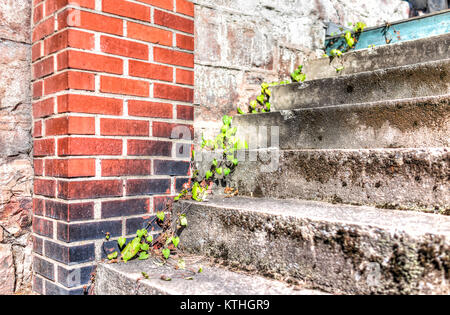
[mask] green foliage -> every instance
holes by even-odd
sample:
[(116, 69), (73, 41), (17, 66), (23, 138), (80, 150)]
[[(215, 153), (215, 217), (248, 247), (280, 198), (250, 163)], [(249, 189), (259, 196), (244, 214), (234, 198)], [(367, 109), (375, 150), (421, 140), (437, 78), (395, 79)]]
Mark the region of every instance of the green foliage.
[(156, 217), (157, 215), (157, 217), (160, 221), (164, 221), (165, 217), (165, 213), (161, 211), (162, 212), (157, 212)]
[(112, 253), (107, 256), (108, 259), (111, 260), (116, 259), (118, 256), (118, 252), (116, 251)]
[(180, 222), (180, 225), (184, 227), (187, 227), (187, 223), (188, 225), (187, 221), (186, 214), (182, 214), (182, 216), (181, 214), (179, 218)]
[(255, 98), (257, 99), (251, 101), (248, 107), (245, 112), (242, 108), (238, 106), (237, 110), (238, 114), (253, 113), (253, 114), (260, 113), (271, 112), (271, 107), (270, 98), (272, 94), (270, 87), (282, 85), (290, 84), (294, 82), (302, 82), (306, 80), (306, 75), (302, 71), (303, 67), (301, 64), (290, 76), (292, 80), (285, 80), (280, 82), (276, 82), (268, 83), (265, 82), (261, 84), (261, 94)]
[[(348, 23), (349, 26), (352, 27), (352, 31), (348, 30), (344, 32), (341, 36), (345, 41), (345, 45), (342, 45), (338, 48), (332, 49), (330, 52), (330, 57), (326, 54), (323, 56), (332, 58), (336, 57), (340, 57), (342, 54), (347, 52), (354, 48), (356, 43), (357, 43), (361, 34), (364, 30), (366, 26), (366, 24), (362, 22), (358, 22), (354, 24), (352, 23)], [(339, 30), (343, 31), (343, 27)]]
[(166, 248), (165, 247), (162, 251), (163, 256), (166, 260), (167, 259), (170, 257), (170, 249)]

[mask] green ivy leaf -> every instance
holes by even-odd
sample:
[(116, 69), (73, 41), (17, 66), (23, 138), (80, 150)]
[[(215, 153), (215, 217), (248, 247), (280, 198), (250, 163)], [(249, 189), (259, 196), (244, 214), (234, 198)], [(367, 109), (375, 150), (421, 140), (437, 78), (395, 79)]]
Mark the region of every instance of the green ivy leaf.
[(212, 165), (215, 167), (217, 167), (218, 163), (217, 159), (215, 159), (212, 161)]
[(149, 244), (145, 243), (143, 243), (140, 248), (142, 251), (148, 251), (150, 247)]
[(180, 225), (186, 227), (187, 225), (187, 221), (186, 214), (182, 214), (181, 216), (180, 214)]
[(236, 158), (234, 158), (232, 162), (233, 162), (234, 166), (237, 166), (238, 164), (238, 159)]
[(108, 259), (111, 260), (116, 259), (118, 256), (118, 252), (116, 251), (112, 253), (107, 256)]
[(146, 229), (142, 229), (137, 231), (137, 236), (141, 238), (147, 235), (148, 231)]
[(207, 180), (212, 177), (213, 173), (211, 171), (207, 171), (205, 175), (206, 180)]
[(141, 243), (141, 239), (140, 237), (136, 237), (129, 243), (127, 245), (123, 251), (122, 252), (122, 259), (126, 262), (130, 260), (136, 256), (140, 249)]
[(231, 170), (229, 168), (225, 168), (224, 171), (224, 176), (228, 176), (230, 174)]
[(121, 248), (125, 245), (126, 241), (126, 238), (122, 237), (120, 237), (117, 242), (118, 242), (119, 248)]
[(172, 240), (173, 245), (177, 248), (179, 244), (180, 240), (180, 238), (178, 237), (173, 237)]
[(265, 95), (263, 94), (262, 94), (257, 97), (257, 101), (261, 104), (264, 104)]
[(157, 212), (156, 217), (157, 215), (157, 217), (160, 221), (164, 221), (165, 217), (165, 213), (161, 211), (162, 212)]
[(244, 114), (244, 113), (240, 107), (237, 107), (237, 110), (238, 114), (242, 114), (240, 115)]
[(166, 248), (162, 250), (163, 257), (166, 259), (168, 259), (170, 256), (170, 249)]
[(254, 110), (256, 109), (257, 105), (257, 101), (256, 100), (252, 100), (250, 103), (250, 107)]
[(141, 252), (138, 259), (141, 260), (147, 260), (149, 258), (149, 254), (145, 252)]
[(222, 175), (223, 171), (222, 167), (216, 169), (217, 174)]
[(231, 125), (232, 121), (232, 117), (226, 115), (224, 116), (223, 116), (222, 120), (224, 125), (229, 126)]
[(151, 235), (149, 235), (146, 240), (148, 243), (152, 243), (153, 241), (153, 236)]

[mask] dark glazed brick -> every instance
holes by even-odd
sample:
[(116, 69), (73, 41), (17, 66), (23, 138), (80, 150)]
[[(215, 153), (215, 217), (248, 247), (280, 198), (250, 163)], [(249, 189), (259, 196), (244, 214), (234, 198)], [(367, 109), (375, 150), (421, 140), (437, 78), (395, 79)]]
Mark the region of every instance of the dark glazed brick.
[(53, 222), (48, 220), (43, 219), (38, 217), (34, 217), (33, 220), (32, 224), (33, 228), (33, 232), (37, 234), (51, 238), (53, 237)]
[(168, 202), (173, 201), (173, 197), (157, 196), (159, 197), (154, 197), (154, 212), (166, 211), (166, 206)]
[(45, 294), (48, 295), (82, 295), (84, 294), (84, 290), (83, 288), (75, 289), (70, 289), (72, 290), (57, 285), (49, 281), (45, 281)]
[(70, 243), (79, 241), (101, 239), (105, 238), (107, 232), (109, 232), (111, 237), (120, 236), (122, 233), (122, 221), (104, 221), (102, 222), (96, 222), (73, 224), (58, 223), (57, 228), (57, 238), (62, 241)]
[(45, 201), (42, 199), (34, 198), (33, 201), (33, 213), (34, 215), (38, 215), (43, 216), (44, 214)]
[(71, 269), (67, 269), (60, 266), (58, 268), (58, 282), (68, 288), (78, 287), (79, 286), (84, 285), (88, 283), (91, 277), (91, 273), (95, 271), (95, 266), (88, 266), (80, 268)]
[(94, 203), (83, 203), (71, 204), (52, 201), (47, 200), (45, 207), (45, 216), (58, 220), (69, 222), (85, 220), (94, 219)]
[(51, 280), (55, 280), (54, 265), (54, 264), (50, 262), (40, 258), (36, 256), (34, 256), (33, 261), (33, 268), (34, 272), (46, 278)]
[(134, 180), (128, 180), (126, 188), (127, 194), (130, 196), (139, 195), (166, 194), (170, 194), (170, 179), (136, 179)]
[(44, 294), (43, 285), (43, 279), (40, 277), (36, 275), (33, 275), (33, 292), (40, 294)]
[(193, 138), (193, 126), (189, 125), (177, 124), (168, 123), (164, 122), (153, 122), (152, 126), (153, 130), (153, 137), (160, 137), (173, 139), (177, 139), (192, 140)]
[(37, 253), (41, 255), (43, 255), (43, 239), (39, 238), (35, 236), (33, 236), (33, 252)]
[(146, 228), (149, 223), (151, 222), (151, 224), (149, 228), (148, 227), (148, 231), (158, 233), (162, 231), (161, 227), (158, 225), (156, 216), (146, 216), (148, 217), (136, 218), (131, 218), (126, 220), (126, 234), (128, 235), (135, 234), (137, 230), (141, 229)]
[(179, 193), (184, 189), (183, 186), (185, 184), (190, 182), (190, 178), (176, 178), (175, 189), (176, 187), (176, 192)]
[(102, 210), (102, 218), (108, 218), (126, 216), (137, 215), (147, 213), (149, 212), (149, 199), (132, 199), (130, 200), (123, 200), (111, 201), (103, 202), (101, 212)]
[(68, 265), (77, 264), (87, 262), (94, 261), (95, 257), (95, 248), (94, 244), (89, 244), (77, 246), (66, 246), (55, 243), (49, 241), (45, 241), (44, 245), (45, 249), (45, 256), (47, 257)]
[(155, 160), (154, 163), (154, 174), (157, 175), (183, 176), (189, 175), (188, 174), (190, 165), (190, 162), (180, 161), (159, 160)]
[(170, 142), (159, 141), (147, 140), (136, 140), (130, 139), (127, 143), (127, 151), (128, 155), (133, 156), (165, 156), (170, 157), (172, 154), (172, 143)]

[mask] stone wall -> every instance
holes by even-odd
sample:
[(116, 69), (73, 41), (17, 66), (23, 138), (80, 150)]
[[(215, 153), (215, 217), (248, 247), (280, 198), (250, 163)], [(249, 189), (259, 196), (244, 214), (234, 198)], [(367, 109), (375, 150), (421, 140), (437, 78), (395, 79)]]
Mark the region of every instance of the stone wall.
[(0, 149), (0, 294), (7, 294), (25, 290), (31, 281), (31, 243), (30, 234), (31, 212), (32, 205), (31, 198), (33, 171), (30, 153), (32, 149), (31, 132), (32, 126), (30, 94), (30, 28), (31, 0), (1, 0), (0, 5)]
[(202, 132), (208, 133), (208, 128), (216, 126), (215, 121), (224, 114), (235, 114), (237, 104), (248, 104), (249, 100), (256, 97), (259, 90), (259, 85), (264, 81), (272, 81), (287, 78), (294, 68), (309, 58), (321, 56), (325, 31), (323, 23), (329, 21), (343, 25), (352, 22), (364, 21), (370, 27), (381, 23), (408, 18), (409, 6), (407, 2), (398, 0), (358, 0), (354, 1), (344, 0), (276, 0), (194, 0), (196, 16), (195, 84), (196, 122), (197, 137)]

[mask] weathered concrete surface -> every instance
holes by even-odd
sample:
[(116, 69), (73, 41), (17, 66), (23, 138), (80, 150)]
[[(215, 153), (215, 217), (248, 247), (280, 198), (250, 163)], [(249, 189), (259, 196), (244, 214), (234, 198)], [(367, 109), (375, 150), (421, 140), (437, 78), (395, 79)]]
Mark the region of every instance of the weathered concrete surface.
[(186, 249), (197, 254), (225, 259), (233, 266), (276, 277), (292, 277), (311, 282), (316, 287), (332, 293), (338, 292), (350, 294), (449, 294), (450, 217), (410, 212), (382, 210), (369, 207), (337, 206), (324, 203), (303, 201), (241, 198), (213, 199), (208, 202), (202, 203), (184, 201), (176, 206), (186, 211), (189, 227), (182, 232), (180, 244)]
[(344, 25), (350, 22), (364, 21), (368, 26), (374, 26), (389, 21), (400, 20), (409, 17), (409, 8), (406, 2), (398, 0), (387, 1), (383, 0), (364, 1), (326, 0), (309, 1), (295, 0), (279, 0), (275, 1), (263, 0), (195, 0), (195, 34), (196, 38), (195, 57), (195, 100), (196, 134), (198, 139), (202, 132), (207, 133), (211, 130), (224, 114), (235, 114), (237, 105), (245, 106), (260, 93), (260, 83), (287, 79), (289, 75), (297, 66), (322, 55), (325, 33), (325, 22), (329, 21)]
[(339, 203), (376, 206), (381, 208), (406, 209), (448, 213), (450, 208), (450, 183), (448, 179), (450, 167), (450, 153), (447, 148), (419, 148), (415, 149), (319, 150), (267, 150), (251, 151), (252, 156), (247, 156), (230, 176), (230, 185), (237, 187), (242, 195), (258, 197), (288, 198), (325, 201)]
[[(262, 148), (279, 145), (279, 149), (352, 149), (418, 147), (450, 147), (450, 94), (443, 96), (377, 102), (364, 104), (345, 105), (258, 114), (239, 115), (234, 118), (233, 124), (238, 127), (238, 136), (246, 139), (250, 146), (256, 148), (255, 141)], [(279, 128), (279, 136), (278, 143), (272, 144), (269, 139), (274, 128)], [(267, 135), (261, 127), (267, 127)], [(255, 134), (259, 135), (261, 139), (256, 139)]]
[[(295, 289), (282, 282), (230, 271), (210, 265), (185, 263), (187, 268), (194, 271), (180, 270), (175, 270), (174, 266), (157, 266), (151, 260), (143, 261), (136, 260), (125, 263), (113, 264), (98, 264), (95, 283), (95, 295), (102, 295), (219, 295), (300, 295), (323, 294), (319, 291), (304, 289)], [(142, 272), (146, 272), (150, 279), (143, 279)], [(170, 281), (162, 280), (161, 275), (173, 279)], [(196, 273), (200, 265), (203, 269), (203, 273)], [(192, 276), (192, 280), (184, 279)]]
[(12, 275), (12, 286), (4, 279), (5, 285), (1, 287), (2, 293), (12, 293), (16, 291), (24, 291), (31, 284), (31, 251), (30, 230), (32, 206), (31, 198), (33, 173), (32, 161), (30, 154), (32, 147), (32, 112), (30, 92), (31, 88), (31, 72), (30, 67), (31, 61), (30, 30), (31, 14), (31, 0), (0, 1), (0, 150), (0, 235), (0, 247), (9, 248), (13, 262), (1, 266), (0, 275)]
[[(338, 58), (321, 58), (310, 60), (306, 62), (303, 69), (306, 74), (307, 80), (312, 80), (345, 75), (381, 69), (408, 65), (430, 61), (440, 60), (444, 58), (450, 58), (450, 34), (446, 34), (427, 38), (388, 45), (380, 46), (346, 53)], [(343, 70), (339, 71), (335, 71), (343, 66)]]
[(302, 84), (292, 84), (272, 88), (273, 92), (271, 100), (273, 110), (283, 110), (316, 107), (331, 105), (350, 104), (373, 102), (385, 100), (401, 99), (450, 94), (450, 59), (442, 60), (379, 70), (337, 77), (307, 81)]

